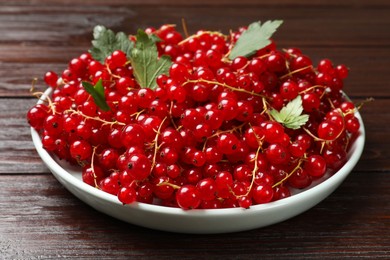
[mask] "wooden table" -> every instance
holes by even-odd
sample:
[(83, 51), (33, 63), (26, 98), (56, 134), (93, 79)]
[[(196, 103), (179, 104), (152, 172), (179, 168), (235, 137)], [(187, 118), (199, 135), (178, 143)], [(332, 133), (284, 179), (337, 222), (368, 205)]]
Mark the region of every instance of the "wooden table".
[[(41, 0), (29, 1), (17, 0), (0, 2), (0, 259), (52, 259), (56, 258), (87, 259), (131, 258), (144, 259), (264, 259), (268, 258), (293, 259), (390, 258), (390, 160), (390, 84), (390, 2), (383, 0), (359, 1), (350, 0), (338, 1), (287, 0), (269, 1), (242, 0), (238, 1), (229, 0), (215, 1), (142, 0), (131, 1), (119, 0), (105, 1)], [(356, 103), (372, 96), (375, 100), (361, 109), (367, 132), (366, 146), (361, 159), (350, 176), (332, 195), (310, 210), (288, 221), (261, 229), (225, 235), (187, 235), (154, 231), (122, 222), (100, 213), (78, 200), (59, 184), (44, 165), (34, 149), (25, 116), (27, 110), (37, 101), (29, 94), (32, 78), (39, 77), (38, 86), (43, 87), (42, 76), (47, 70), (62, 71), (71, 58), (89, 49), (92, 29), (97, 24), (102, 24), (114, 30), (134, 33), (136, 29), (168, 23), (180, 24), (183, 16), (191, 33), (203, 28), (225, 31), (257, 20), (282, 19), (286, 21), (275, 37), (280, 47), (299, 47), (317, 63), (322, 58), (330, 58), (337, 64), (345, 63), (352, 69), (344, 89)]]

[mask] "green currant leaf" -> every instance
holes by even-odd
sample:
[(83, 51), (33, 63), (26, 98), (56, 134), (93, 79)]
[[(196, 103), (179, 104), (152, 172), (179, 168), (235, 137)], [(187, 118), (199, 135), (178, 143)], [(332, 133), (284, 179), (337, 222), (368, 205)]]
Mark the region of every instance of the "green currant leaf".
[(132, 48), (133, 48), (134, 44), (125, 33), (121, 32), (115, 34), (112, 30), (108, 29), (101, 25), (94, 26), (92, 45), (90, 52), (93, 58), (104, 64), (105, 59), (116, 50), (122, 50), (127, 56), (129, 59)]
[(273, 119), (278, 122), (282, 124), (286, 127), (292, 129), (298, 129), (308, 121), (309, 117), (310, 116), (306, 114), (302, 114), (303, 110), (302, 104), (302, 100), (300, 95), (298, 95), (295, 99), (291, 101), (279, 111), (272, 109), (269, 112)]
[(102, 83), (102, 79), (98, 79), (100, 80), (95, 84), (95, 86), (88, 82), (82, 82), (82, 84), (84, 88), (92, 97), (95, 103), (98, 107), (104, 111), (109, 111), (110, 109), (105, 99), (104, 91), (104, 87)]
[(283, 22), (282, 20), (276, 20), (274, 21), (267, 21), (261, 25), (260, 21), (253, 23), (249, 25), (247, 30), (243, 32), (233, 47), (229, 55), (229, 59), (232, 60), (237, 57), (240, 56), (248, 57), (254, 54), (259, 50), (265, 47), (271, 43), (270, 39), (276, 30)]
[(155, 89), (157, 86), (156, 78), (160, 75), (169, 73), (169, 69), (172, 63), (170, 57), (164, 55), (158, 58), (158, 52), (156, 42), (159, 38), (147, 34), (142, 30), (138, 30), (136, 37), (137, 39), (135, 46), (131, 52), (130, 59), (133, 69), (133, 73), (137, 81), (142, 88), (148, 88)]

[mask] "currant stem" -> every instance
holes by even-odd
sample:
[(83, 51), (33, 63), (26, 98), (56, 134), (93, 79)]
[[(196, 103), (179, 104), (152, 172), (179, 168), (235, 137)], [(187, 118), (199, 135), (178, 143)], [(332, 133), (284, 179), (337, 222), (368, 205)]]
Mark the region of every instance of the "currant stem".
[[(168, 27), (175, 28), (176, 26), (176, 24), (166, 24), (163, 26)], [(161, 28), (156, 30), (152, 33), (157, 34), (159, 32), (161, 32)]]
[(326, 140), (320, 138), (311, 133), (310, 130), (306, 129), (308, 128), (303, 127), (302, 129), (309, 135), (314, 139), (314, 141), (326, 142)]
[(224, 38), (228, 37), (227, 36), (219, 32), (215, 31), (202, 31), (202, 32), (192, 35), (186, 38), (177, 44), (180, 45), (181, 45), (187, 42), (191, 39), (199, 37), (205, 34), (216, 35), (218, 35)]
[(256, 174), (256, 173), (258, 170), (258, 157), (259, 153), (262, 148), (260, 145), (257, 149), (255, 157), (254, 168), (252, 172), (252, 178), (250, 187), (247, 192), (246, 195), (247, 196), (250, 192), (250, 191), (252, 188), (255, 180)]
[(227, 133), (232, 133), (238, 130), (241, 130), (244, 125), (245, 127), (246, 123), (247, 122), (245, 122), (240, 125), (236, 126), (231, 129), (221, 131), (217, 131), (217, 132), (210, 136), (204, 141), (202, 151), (204, 151), (206, 149), (207, 141), (212, 138), (219, 136), (220, 134)]
[(298, 56), (289, 52), (288, 51), (287, 49), (283, 48), (282, 51), (289, 55), (289, 56), (294, 58), (298, 57)]
[(179, 129), (175, 122), (174, 121), (173, 117), (172, 116), (173, 101), (171, 101), (170, 105), (169, 114), (170, 120), (172, 124), (176, 130), (180, 130)]
[[(340, 132), (334, 139), (330, 140), (328, 140), (322, 139), (318, 137), (313, 134), (307, 129), (303, 127), (302, 129), (309, 135), (313, 138), (314, 141), (321, 142), (320, 154), (322, 154), (323, 149), (325, 145), (326, 144), (330, 142), (334, 141), (338, 138), (340, 137), (343, 132), (344, 131), (340, 131)], [(343, 115), (342, 112), (341, 114)], [(343, 117), (344, 119), (344, 116)]]
[(228, 58), (231, 52), (234, 45), (232, 40), (233, 38), (233, 32), (231, 29), (229, 32), (229, 36), (226, 37), (230, 37), (230, 41), (229, 48), (228, 52), (226, 53), (222, 59), (224, 62), (231, 63), (232, 61)]
[(263, 138), (260, 138), (253, 129), (252, 125), (249, 123), (249, 127), (253, 130), (253, 133), (258, 143), (260, 149), (261, 147), (262, 149), (263, 142)]
[(303, 71), (310, 68), (313, 69), (313, 66), (311, 65), (304, 67), (290, 72), (280, 77), (280, 79), (285, 79), (283, 78), (289, 77), (296, 73)]
[[(260, 152), (262, 149), (262, 139), (258, 137), (254, 130), (253, 132), (256, 138), (259, 145), (256, 152), (254, 160), (255, 160), (254, 164), (254, 168), (252, 172), (252, 178), (250, 186), (246, 194), (241, 196), (248, 196), (250, 192), (251, 191), (255, 180), (256, 174), (256, 173), (258, 170), (258, 156)], [(250, 124), (249, 125), (252, 129), (252, 125)], [(239, 197), (241, 197), (240, 195)]]
[(301, 91), (300, 93), (299, 91), (299, 94), (303, 94), (307, 92), (317, 88), (321, 88), (326, 89), (326, 87), (322, 85), (316, 85), (312, 86), (306, 89)]
[(300, 160), (299, 160), (296, 167), (288, 174), (281, 180), (273, 185), (272, 188), (274, 188), (280, 185), (285, 181), (294, 173), (299, 169), (303, 161), (302, 159)]
[(44, 102), (46, 101), (47, 102), (49, 107), (52, 112), (53, 116), (56, 113), (55, 106), (53, 102), (52, 101), (49, 96), (46, 96), (45, 99), (42, 99), (42, 96), (45, 94), (42, 92), (35, 92), (31, 94), (36, 97), (40, 100)]
[(38, 80), (38, 78), (33, 78), (32, 80), (31, 87), (29, 91), (32, 92), (35, 90), (35, 87)]
[(364, 100), (357, 105), (356, 104), (356, 109), (359, 110), (367, 103), (371, 102), (375, 100), (373, 97), (369, 97), (371, 98), (366, 98), (368, 99)]
[(165, 185), (169, 186), (175, 189), (179, 189), (182, 187), (177, 185), (176, 185), (169, 182), (164, 182), (156, 184), (156, 186), (160, 186)]
[(150, 171), (151, 173), (156, 163), (156, 161), (157, 153), (160, 147), (158, 144), (158, 138), (161, 132), (161, 130), (162, 126), (167, 118), (168, 117), (165, 117), (160, 124), (158, 129), (157, 130), (156, 135), (153, 141), (154, 147), (154, 152), (152, 160), (151, 169)]
[(234, 127), (230, 129), (221, 131), (218, 131), (209, 137), (208, 139), (218, 136), (221, 134), (226, 133), (232, 133), (238, 130), (241, 130), (243, 126), (244, 126), (248, 123), (245, 122), (240, 125)]
[(184, 18), (181, 19), (182, 26), (184, 33), (186, 39), (187, 37), (188, 39), (189, 35), (186, 22)]
[(95, 187), (96, 188), (100, 189), (99, 188), (99, 187), (97, 183), (97, 178), (94, 168), (94, 159), (96, 151), (96, 150), (98, 146), (94, 146), (93, 149), (91, 159), (91, 169), (93, 174)]
[(254, 92), (252, 91), (248, 91), (244, 89), (237, 88), (230, 86), (225, 83), (221, 83), (217, 81), (213, 81), (202, 79), (199, 79), (195, 80), (189, 80), (182, 84), (185, 85), (189, 83), (196, 83), (200, 82), (205, 83), (218, 85), (229, 89), (233, 91), (235, 91), (245, 93), (250, 95), (257, 96), (264, 98), (265, 98), (265, 96)]
[(256, 174), (258, 170), (258, 165), (257, 160), (258, 162), (258, 156), (260, 152), (262, 147), (260, 145), (257, 149), (256, 154), (254, 160), (255, 160), (254, 165), (254, 169), (252, 171), (252, 176), (251, 183), (248, 190), (246, 194), (242, 195), (236, 196), (237, 198), (245, 196), (248, 196), (250, 192), (252, 189), (254, 182), (255, 182)]
[(127, 124), (117, 121), (107, 121), (102, 119), (98, 117), (94, 117), (88, 116), (84, 114), (80, 111), (78, 110), (70, 109), (64, 112), (69, 112), (73, 114), (77, 114), (87, 119), (94, 120), (103, 123), (103, 125), (110, 125), (111, 127), (116, 124), (119, 125), (124, 126)]
[(142, 110), (137, 112), (130, 115), (130, 117), (136, 116), (135, 117), (135, 119), (139, 119), (137, 118), (146, 110), (144, 109)]

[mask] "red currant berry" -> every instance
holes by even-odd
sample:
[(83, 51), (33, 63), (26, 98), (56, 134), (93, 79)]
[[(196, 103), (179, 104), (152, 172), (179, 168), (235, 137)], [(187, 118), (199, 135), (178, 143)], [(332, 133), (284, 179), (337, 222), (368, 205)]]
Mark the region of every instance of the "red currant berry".
[(179, 206), (183, 209), (193, 209), (198, 208), (201, 202), (200, 196), (199, 192), (195, 186), (191, 185), (185, 185), (181, 187), (180, 187), (178, 191), (176, 193), (176, 200)]
[(281, 164), (286, 164), (290, 159), (290, 155), (287, 148), (279, 144), (272, 144), (267, 148), (265, 153), (267, 158), (270, 162), (270, 163), (278, 165)]
[(143, 180), (149, 176), (151, 171), (151, 163), (147, 157), (145, 155), (141, 154), (134, 154), (130, 156), (129, 157), (126, 162), (126, 165), (128, 173), (136, 180)]
[(55, 72), (51, 71), (47, 72), (44, 76), (44, 80), (46, 84), (53, 88), (57, 87), (58, 76)]
[(274, 192), (271, 185), (267, 184), (261, 184), (256, 186), (255, 186), (252, 191), (252, 197), (256, 204), (262, 204), (270, 202), (272, 200)]
[(231, 133), (224, 133), (220, 135), (219, 134), (217, 141), (217, 147), (220, 152), (224, 154), (230, 154), (234, 153), (237, 149), (239, 144), (239, 141), (235, 135)]
[(129, 204), (133, 203), (136, 199), (137, 198), (137, 194), (134, 188), (130, 187), (121, 187), (119, 191), (117, 196), (118, 196), (119, 201), (123, 203), (124, 204)]
[(307, 158), (307, 161), (305, 161), (304, 168), (307, 173), (311, 176), (316, 178), (320, 178), (321, 177), (325, 174), (326, 170), (326, 162), (324, 158), (322, 156), (318, 155), (312, 155)]
[(87, 141), (83, 140), (77, 140), (72, 143), (69, 148), (70, 150), (70, 154), (72, 157), (73, 158), (79, 161), (90, 159), (92, 154), (92, 146)]

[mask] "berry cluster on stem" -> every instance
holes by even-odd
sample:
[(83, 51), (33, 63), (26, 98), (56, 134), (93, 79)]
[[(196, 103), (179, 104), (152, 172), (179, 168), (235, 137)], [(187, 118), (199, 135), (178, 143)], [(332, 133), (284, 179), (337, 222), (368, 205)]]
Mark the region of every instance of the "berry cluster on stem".
[[(83, 182), (116, 196), (125, 205), (135, 201), (189, 209), (206, 209), (239, 207), (248, 208), (253, 205), (266, 203), (291, 196), (293, 189), (306, 189), (315, 179), (323, 178), (326, 172), (334, 173), (345, 163), (349, 146), (359, 131), (360, 123), (355, 114), (357, 109), (353, 103), (346, 99), (342, 92), (344, 80), (348, 75), (348, 68), (344, 65), (334, 66), (330, 60), (324, 59), (315, 67), (311, 59), (296, 48), (278, 50), (274, 41), (248, 57), (242, 56), (229, 60), (228, 56), (233, 45), (248, 28), (242, 27), (226, 36), (219, 32), (201, 31), (184, 38), (173, 25), (164, 25), (159, 28), (147, 28), (145, 32), (162, 40), (156, 42), (159, 57), (166, 55), (173, 60), (168, 73), (156, 77), (157, 87), (152, 89), (140, 85), (134, 75), (132, 65), (122, 50), (117, 50), (107, 57), (103, 65), (87, 52), (71, 60), (60, 76), (51, 71), (45, 74), (43, 81), (53, 89), (52, 97), (30, 109), (27, 114), (28, 123), (41, 134), (43, 147), (62, 159), (81, 166)], [(302, 102), (302, 113), (308, 116), (308, 120), (300, 127), (290, 128), (270, 115), (270, 110), (280, 111), (299, 96)], [(101, 80), (104, 88), (104, 100), (110, 108), (106, 111), (101, 109), (84, 87), (82, 82), (96, 83)]]

